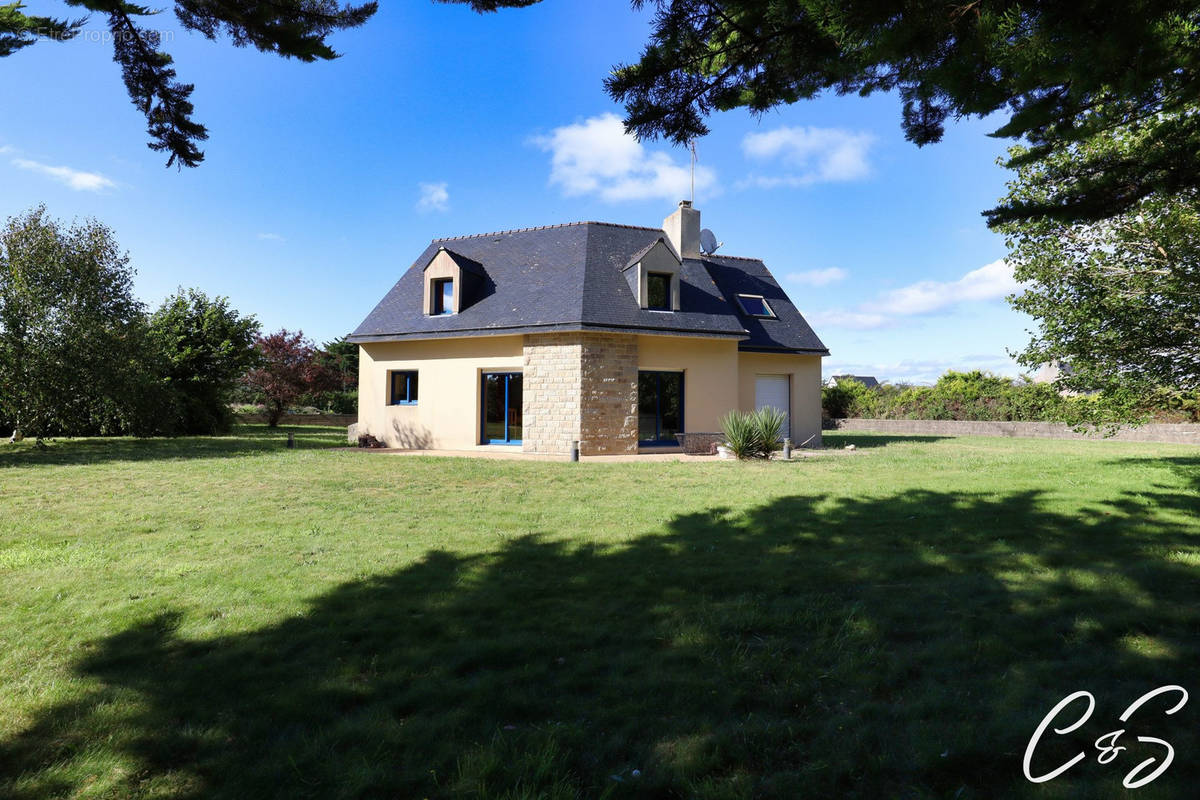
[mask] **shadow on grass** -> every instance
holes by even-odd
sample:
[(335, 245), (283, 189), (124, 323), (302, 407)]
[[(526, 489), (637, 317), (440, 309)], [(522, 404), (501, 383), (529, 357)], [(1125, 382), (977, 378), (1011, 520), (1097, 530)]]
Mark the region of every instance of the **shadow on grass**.
[(839, 448), (849, 444), (855, 445), (858, 449), (886, 447), (893, 444), (918, 443), (929, 443), (956, 438), (948, 436), (928, 435), (879, 434), (869, 433), (850, 433), (832, 430), (823, 432), (822, 437), (826, 447)]
[[(1200, 493), (1200, 455), (1195, 456), (1164, 456), (1148, 458), (1144, 457), (1131, 457), (1113, 460), (1112, 464), (1116, 466), (1138, 466), (1156, 468), (1166, 467), (1175, 474), (1196, 493)], [(1159, 484), (1157, 488), (1169, 490), (1169, 486)]]
[(294, 434), (296, 449), (317, 449), (346, 445), (346, 429), (342, 427), (304, 426), (279, 426), (273, 429), (264, 425), (237, 425), (230, 434), (217, 436), (154, 437), (150, 438), (114, 437), (60, 438), (48, 440), (41, 449), (31, 439), (13, 445), (6, 441), (0, 444), (0, 468), (33, 466), (41, 464), (64, 465), (103, 463), (118, 461), (175, 460), (183, 459), (238, 457), (258, 453), (286, 450), (288, 432)]
[[(792, 496), (738, 515), (718, 507), (672, 519), (667, 531), (636, 535), (620, 547), (600, 548), (529, 535), (476, 558), (435, 551), (399, 572), (346, 584), (316, 599), (306, 614), (251, 632), (200, 641), (182, 637), (175, 616), (162, 616), (95, 643), (75, 667), (96, 691), (77, 702), (45, 709), (25, 731), (0, 745), (0, 795), (19, 799), (92, 793), (123, 797), (239, 798), (418, 797), (556, 798), (633, 797), (735, 798), (1121, 796), (1120, 777), (1158, 750), (1133, 739), (1142, 733), (1171, 741), (1180, 755), (1167, 773), (1138, 797), (1183, 797), (1200, 779), (1200, 731), (1192, 705), (1170, 719), (1153, 703), (1127, 727), (1115, 719), (1130, 701), (1161, 684), (1193, 682), (1200, 614), (1194, 561), (1174, 561), (1166, 554), (1197, 551), (1198, 531), (1191, 523), (1154, 521), (1112, 504), (1070, 518), (1045, 511), (1036, 494), (962, 495), (926, 491), (864, 500)], [(1021, 753), (1040, 719), (1062, 697), (1083, 688), (1097, 695), (1095, 718), (1071, 736), (1050, 737), (1034, 765), (1044, 773), (1084, 750), (1089, 760), (1052, 783), (1034, 788), (1021, 775)], [(1124, 726), (1127, 751), (1113, 764), (1097, 766), (1091, 741)], [(1199, 512), (1195, 496), (1173, 498)]]

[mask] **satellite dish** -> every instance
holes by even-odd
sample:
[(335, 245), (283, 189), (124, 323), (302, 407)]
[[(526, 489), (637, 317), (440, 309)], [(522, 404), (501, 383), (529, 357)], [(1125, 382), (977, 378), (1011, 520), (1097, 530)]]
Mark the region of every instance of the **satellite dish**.
[(715, 235), (710, 229), (705, 228), (701, 230), (699, 235), (701, 248), (704, 253), (709, 254), (715, 253), (724, 243), (717, 242)]

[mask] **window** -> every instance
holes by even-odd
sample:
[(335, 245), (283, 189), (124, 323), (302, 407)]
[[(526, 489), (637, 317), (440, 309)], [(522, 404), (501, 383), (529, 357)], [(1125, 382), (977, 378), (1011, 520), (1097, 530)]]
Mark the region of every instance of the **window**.
[(745, 313), (753, 317), (775, 318), (775, 314), (767, 302), (762, 296), (754, 295), (739, 294), (737, 297)]
[(522, 443), (522, 432), (523, 378), (522, 373), (482, 373), (482, 426), (481, 439), (483, 444), (497, 444), (516, 445)]
[(641, 371), (638, 378), (639, 443), (645, 445), (657, 445), (676, 444), (675, 434), (683, 431), (683, 372), (665, 372)]
[(395, 405), (412, 405), (417, 403), (418, 391), (418, 371), (395, 371), (391, 373), (390, 404)]
[(454, 287), (452, 278), (438, 278), (431, 281), (431, 290), (433, 301), (433, 315), (446, 315), (454, 313)]
[(671, 275), (667, 273), (648, 273), (647, 278), (647, 308), (654, 310), (672, 310), (671, 293)]

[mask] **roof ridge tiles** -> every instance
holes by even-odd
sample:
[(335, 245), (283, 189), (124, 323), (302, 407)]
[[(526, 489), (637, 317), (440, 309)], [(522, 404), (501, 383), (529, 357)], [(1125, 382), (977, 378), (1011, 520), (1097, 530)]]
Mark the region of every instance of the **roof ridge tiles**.
[(712, 253), (704, 256), (704, 260), (719, 258), (749, 261), (762, 262), (762, 259), (758, 257), (747, 257), (730, 255), (724, 254)]
[(650, 227), (622, 224), (589, 220), (540, 226), (536, 226), (473, 234), (435, 238), (431, 240), (433, 243), (490, 237), (495, 236), (585, 225), (600, 225), (617, 228), (653, 231), (662, 229)]

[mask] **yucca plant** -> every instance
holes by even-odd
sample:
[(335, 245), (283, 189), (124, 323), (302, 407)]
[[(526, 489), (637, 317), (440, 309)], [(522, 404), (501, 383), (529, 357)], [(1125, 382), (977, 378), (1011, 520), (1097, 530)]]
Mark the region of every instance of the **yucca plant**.
[(786, 418), (783, 413), (773, 408), (767, 407), (754, 412), (745, 413), (734, 410), (729, 412), (721, 421), (722, 430), (726, 438), (729, 448), (738, 459), (762, 459), (769, 458), (770, 454), (779, 447), (778, 441)]
[(781, 441), (784, 426), (787, 420), (786, 414), (778, 409), (768, 406), (760, 409), (753, 413), (755, 428), (759, 438), (762, 451), (764, 458), (769, 457), (770, 453), (781, 448)]
[(727, 445), (737, 459), (744, 460), (758, 457), (759, 442), (755, 424), (754, 415), (745, 413), (736, 410), (732, 410), (721, 419), (722, 430), (726, 438)]

